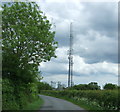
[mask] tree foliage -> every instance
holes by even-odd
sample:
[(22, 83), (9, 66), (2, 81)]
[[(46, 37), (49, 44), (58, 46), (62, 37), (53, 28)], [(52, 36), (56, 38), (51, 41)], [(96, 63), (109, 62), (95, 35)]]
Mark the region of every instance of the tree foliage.
[[(14, 3), (10, 3), (4, 4), (3, 8), (2, 17), (2, 39), (3, 59), (3, 76), (7, 77), (9, 76), (18, 74), (18, 77), (24, 74), (23, 71), (26, 71), (26, 69), (31, 68), (32, 65), (32, 67), (31, 71), (27, 71), (29, 72), (35, 71), (32, 69), (36, 69), (40, 62), (44, 61), (48, 61), (52, 58), (50, 57), (56, 57), (54, 52), (57, 47), (57, 42), (55, 42), (54, 38), (55, 32), (51, 30), (51, 25), (49, 21), (45, 15), (43, 15), (43, 12), (39, 10), (39, 8), (37, 4), (33, 2), (29, 3), (30, 2), (16, 2)], [(20, 69), (21, 71), (23, 73), (20, 73)]]
[(42, 82), (38, 82), (38, 88), (39, 94), (41, 90), (52, 90), (52, 88), (48, 83)]
[(69, 89), (82, 90), (99, 90), (100, 89), (100, 85), (99, 87), (98, 84), (96, 82), (92, 82), (88, 84), (81, 84), (72, 86), (74, 87), (69, 88)]
[[(10, 2), (12, 3), (7, 2), (2, 5), (2, 71), (3, 85), (3, 89), (2, 91), (4, 95), (3, 98), (3, 110), (6, 109), (10, 110), (11, 109), (23, 109), (25, 105), (29, 102), (33, 102), (31, 101), (36, 100), (37, 92), (37, 81), (42, 78), (38, 76), (40, 75), (39, 74), (38, 67), (42, 61), (51, 61), (49, 60), (53, 57), (57, 57), (55, 55), (55, 51), (57, 47), (57, 42), (54, 40), (55, 32), (51, 30), (52, 25), (47, 18), (39, 8), (39, 6), (34, 2)], [(9, 94), (13, 94), (10, 97)], [(13, 89), (8, 89), (11, 88)]]
[(107, 90), (111, 90), (119, 88), (117, 86), (117, 85), (110, 83), (106, 83), (103, 88)]

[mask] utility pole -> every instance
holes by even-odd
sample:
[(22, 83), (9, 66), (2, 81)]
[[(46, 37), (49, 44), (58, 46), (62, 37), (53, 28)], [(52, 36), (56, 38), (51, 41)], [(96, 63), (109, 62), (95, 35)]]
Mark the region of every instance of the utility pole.
[(72, 57), (73, 53), (73, 36), (72, 27), (72, 23), (70, 23), (70, 41), (68, 53), (69, 66), (68, 77), (68, 87), (72, 87), (73, 81), (73, 55)]

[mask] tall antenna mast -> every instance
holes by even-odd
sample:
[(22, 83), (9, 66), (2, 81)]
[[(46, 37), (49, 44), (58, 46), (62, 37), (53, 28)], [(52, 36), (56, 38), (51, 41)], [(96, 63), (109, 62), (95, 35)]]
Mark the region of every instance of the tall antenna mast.
[(70, 23), (70, 43), (68, 52), (70, 53), (68, 53), (69, 65), (68, 78), (68, 87), (72, 87), (73, 83), (73, 55), (72, 57), (73, 53), (73, 47), (72, 49), (73, 45), (73, 37), (72, 32), (73, 34), (72, 29), (72, 23)]

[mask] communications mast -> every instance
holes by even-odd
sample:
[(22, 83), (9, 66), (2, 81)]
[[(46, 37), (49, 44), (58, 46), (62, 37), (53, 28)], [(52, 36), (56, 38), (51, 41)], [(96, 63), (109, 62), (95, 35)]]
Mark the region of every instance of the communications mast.
[(68, 54), (69, 65), (68, 76), (68, 87), (72, 87), (73, 83), (73, 36), (72, 27), (72, 23), (70, 23), (70, 40)]

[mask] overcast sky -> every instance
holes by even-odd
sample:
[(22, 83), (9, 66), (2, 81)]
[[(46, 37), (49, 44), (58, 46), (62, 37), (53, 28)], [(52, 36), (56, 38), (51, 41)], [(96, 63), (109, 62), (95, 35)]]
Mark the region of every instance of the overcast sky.
[(62, 83), (67, 85), (68, 71), (68, 58), (67, 51), (69, 48), (69, 33), (70, 22), (73, 21), (73, 31), (74, 43), (73, 47), (74, 51), (74, 55), (73, 57), (74, 63), (73, 72), (74, 76), (73, 78), (74, 84), (83, 84), (93, 82), (97, 82), (101, 86), (105, 84), (106, 83), (112, 83), (117, 84), (118, 82), (118, 34), (117, 36), (118, 30), (118, 3), (116, 2), (81, 2), (73, 0), (73, 2), (64, 2), (51, 2), (47, 2), (47, 0), (43, 0), (45, 1), (38, 2), (40, 8), (45, 14), (52, 23), (55, 24), (54, 30), (56, 31), (55, 40), (59, 42), (58, 48), (56, 51), (57, 58), (52, 58), (50, 62), (41, 63), (41, 65), (39, 68), (41, 72), (42, 70), (43, 81), (50, 83), (50, 81), (54, 81), (56, 82), (61, 81)]

